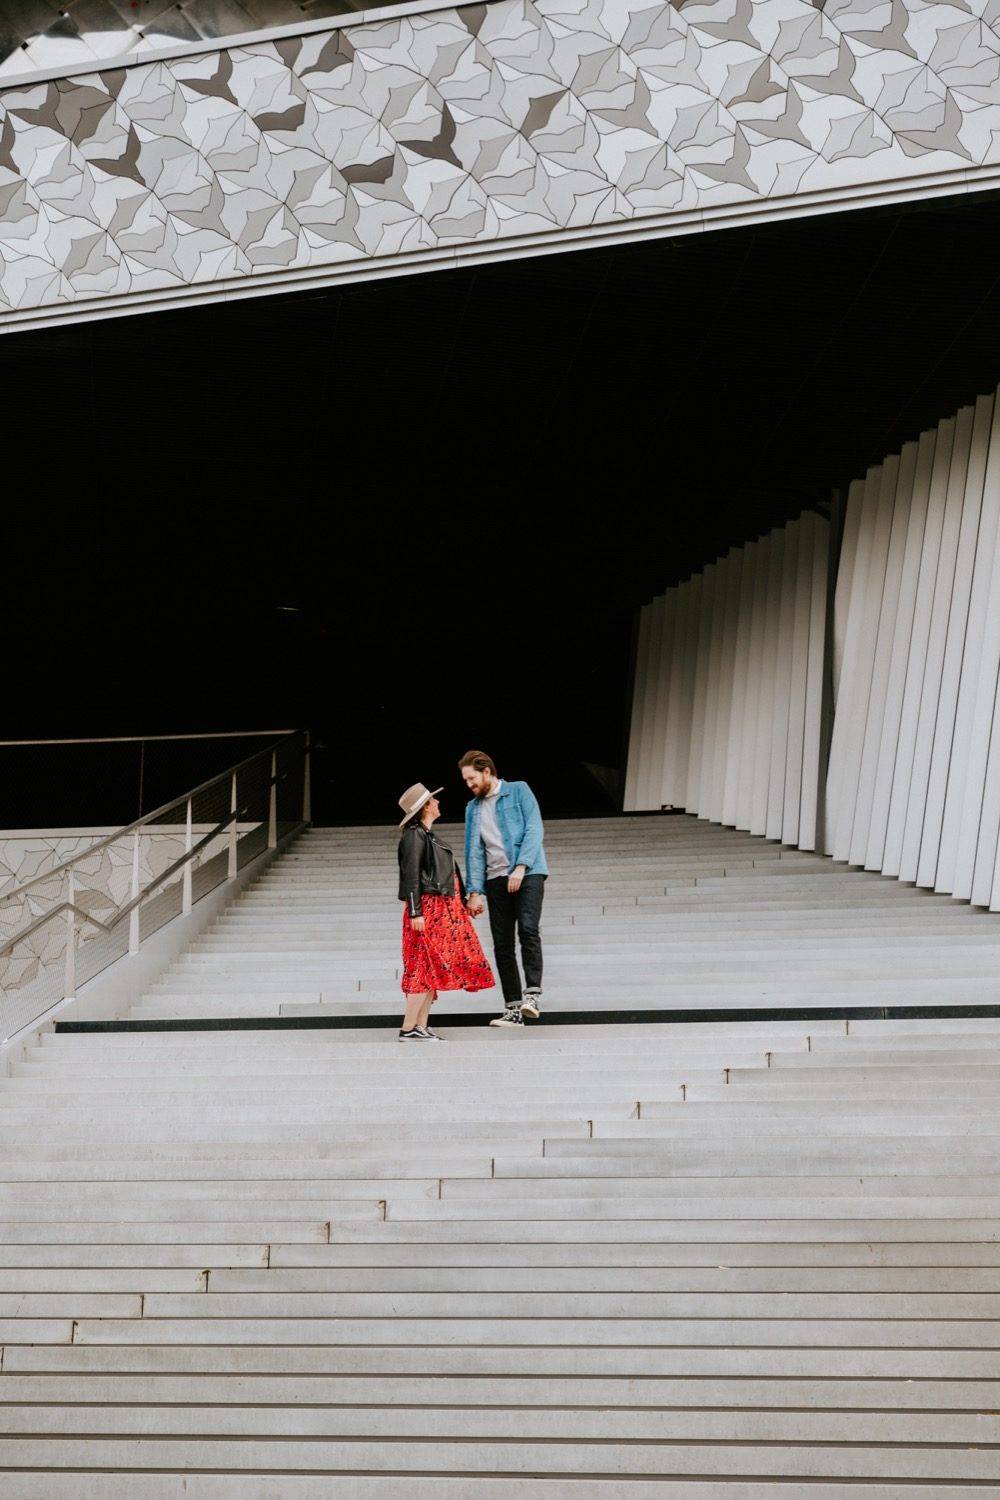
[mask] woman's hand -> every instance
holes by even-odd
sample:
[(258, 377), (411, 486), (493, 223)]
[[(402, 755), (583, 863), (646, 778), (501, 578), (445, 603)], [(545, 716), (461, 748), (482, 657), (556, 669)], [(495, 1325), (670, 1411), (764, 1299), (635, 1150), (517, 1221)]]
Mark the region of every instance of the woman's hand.
[(424, 933), (425, 923), (425, 918), (422, 916), (413, 918), (411, 923), (413, 931), (420, 934)]
[(484, 904), (482, 896), (477, 893), (473, 893), (467, 899), (467, 906), (470, 916), (475, 918), (481, 915), (484, 909)]

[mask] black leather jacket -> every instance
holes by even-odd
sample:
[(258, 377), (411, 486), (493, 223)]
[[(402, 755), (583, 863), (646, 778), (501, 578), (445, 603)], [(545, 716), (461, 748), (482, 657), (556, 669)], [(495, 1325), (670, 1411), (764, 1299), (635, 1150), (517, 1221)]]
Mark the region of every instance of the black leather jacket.
[(417, 823), (406, 830), (399, 841), (398, 852), (400, 872), (399, 899), (406, 902), (411, 918), (422, 915), (421, 898), (423, 894), (449, 895), (453, 893), (457, 873), (461, 897), (465, 897), (464, 883), (453, 852), (430, 831)]

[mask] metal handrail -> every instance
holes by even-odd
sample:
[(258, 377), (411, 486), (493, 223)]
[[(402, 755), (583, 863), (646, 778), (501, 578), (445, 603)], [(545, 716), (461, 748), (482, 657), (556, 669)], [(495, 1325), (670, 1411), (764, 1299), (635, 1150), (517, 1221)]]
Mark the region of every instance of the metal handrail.
[[(0, 943), (0, 959), (9, 959), (16, 948), (49, 924), (61, 918), (66, 926), (62, 1001), (48, 1001), (29, 1018), (23, 1007), (12, 1031), (0, 1037), (0, 1050), (77, 995), (77, 942), (85, 924), (108, 935), (128, 920), (128, 955), (138, 954), (143, 937), (139, 908), (170, 882), (179, 880), (180, 899), (177, 911), (157, 913), (152, 930), (191, 913), (194, 903), (223, 880), (236, 880), (240, 867), (240, 822), (245, 819), (248, 837), (264, 832), (269, 852), (279, 847), (279, 831), (304, 827), (311, 821), (311, 738), (307, 730), (277, 731), (278, 737), (230, 767), (6, 894), (5, 900), (23, 894), (42, 882), (62, 876), (61, 900)], [(75, 866), (109, 845), (130, 836), (132, 844), (132, 877), (130, 899), (118, 906), (109, 890), (107, 899), (112, 911), (101, 918), (78, 901)], [(173, 810), (183, 808), (185, 851), (140, 889), (140, 833)], [(228, 781), (230, 785), (229, 810), (194, 841), (194, 800), (201, 794)], [(200, 856), (229, 829), (218, 855), (228, 854), (228, 873), (211, 882), (194, 897), (194, 871)], [(301, 805), (291, 819), (279, 821), (278, 787), (301, 769)], [(239, 797), (239, 774), (251, 764), (259, 768)], [(60, 957), (46, 950), (33, 956), (44, 970)], [(124, 953), (89, 968), (89, 977), (125, 957)], [(297, 747), (293, 761), (279, 765), (279, 753), (289, 746)], [(198, 870), (213, 871), (214, 856)], [(0, 1000), (6, 999), (6, 990), (0, 985)]]
[[(0, 947), (0, 957), (5, 956), (19, 944), (56, 917), (66, 912), (72, 912), (88, 923), (108, 932), (148, 898), (150, 894), (168, 881), (171, 877), (199, 854), (203, 848), (234, 822), (238, 823), (240, 818), (249, 810), (249, 803), (240, 808), (232, 811), (193, 846), (170, 865), (135, 897), (117, 909), (110, 922), (106, 922), (67, 899), (39, 917)], [(287, 771), (269, 779), (266, 784), (269, 789), (287, 779)]]
[(215, 776), (99, 840), (61, 863), (0, 895), (1, 904), (64, 872), (77, 863), (140, 829), (150, 822), (235, 775), (251, 762), (284, 744), (304, 731), (282, 732), (282, 737), (272, 742)]
[(174, 734), (38, 739), (0, 740), (0, 748), (28, 748), (52, 746), (97, 745), (108, 744), (138, 744), (168, 742), (183, 742), (216, 739), (270, 738), (293, 735), (299, 731), (289, 728), (243, 731), (215, 731)]
[[(66, 928), (65, 950), (53, 951), (47, 942), (32, 957), (44, 972), (61, 962), (64, 970), (60, 1001), (51, 1001), (51, 984), (45, 981), (34, 999), (34, 985), (12, 987), (23, 998), (10, 1015), (12, 1029), (5, 1035), (0, 1030), (0, 1052), (59, 1008), (76, 999), (76, 951), (85, 926), (110, 934), (127, 922), (127, 955), (138, 955), (142, 942), (141, 906), (172, 881), (178, 884), (178, 906), (153, 910), (150, 932), (191, 913), (196, 902), (224, 880), (236, 880), (240, 871), (241, 821), (249, 839), (264, 835), (267, 851), (277, 849), (281, 838), (312, 820), (310, 761), (313, 752), (309, 731), (279, 729), (271, 742), (173, 799), (96, 842), (7, 893), (5, 899), (22, 894), (45, 880), (61, 879), (57, 902), (0, 943), (0, 959), (16, 966), (15, 949), (60, 918)], [(132, 842), (132, 886), (128, 900), (119, 905), (110, 888), (102, 898), (103, 917), (86, 909), (79, 897), (75, 866), (124, 837)], [(141, 830), (182, 832), (157, 819), (183, 807), (183, 852), (141, 887)], [(229, 781), (228, 811), (207, 829), (202, 821), (195, 839), (194, 799)], [(301, 771), (301, 805), (280, 810), (277, 788)], [(97, 945), (97, 966), (88, 943), (91, 962), (87, 962), (87, 980), (125, 957), (123, 952), (109, 957), (103, 944)], [(212, 841), (219, 841), (219, 852), (199, 865)], [(217, 857), (225, 859), (228, 852), (228, 874), (216, 870)], [(249, 765), (256, 768), (241, 788), (240, 773)], [(7, 992), (0, 980), (0, 1002), (7, 1002)], [(0, 1026), (10, 1025), (0, 1012)], [(195, 895), (195, 869), (200, 879)], [(202, 870), (211, 878), (201, 881)], [(254, 844), (253, 853), (265, 846)]]

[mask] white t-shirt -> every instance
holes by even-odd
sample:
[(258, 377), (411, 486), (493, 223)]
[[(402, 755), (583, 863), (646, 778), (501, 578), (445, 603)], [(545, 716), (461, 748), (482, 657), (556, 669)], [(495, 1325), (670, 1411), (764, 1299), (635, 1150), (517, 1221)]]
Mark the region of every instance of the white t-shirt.
[(496, 802), (503, 784), (502, 780), (498, 780), (493, 791), (482, 799), (480, 822), (480, 835), (486, 850), (486, 880), (505, 877), (510, 874), (511, 867), (499, 828), (496, 813)]

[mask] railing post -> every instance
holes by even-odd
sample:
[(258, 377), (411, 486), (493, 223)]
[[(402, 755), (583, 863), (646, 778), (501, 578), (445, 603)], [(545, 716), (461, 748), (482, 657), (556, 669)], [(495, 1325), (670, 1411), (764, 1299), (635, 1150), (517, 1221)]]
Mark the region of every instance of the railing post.
[(76, 938), (76, 916), (73, 906), (75, 899), (75, 884), (74, 873), (71, 867), (68, 874), (67, 898), (69, 905), (67, 913), (67, 941), (65, 961), (64, 994), (63, 999), (68, 1000), (75, 1000), (76, 988), (75, 954)]
[(304, 764), (303, 787), (302, 822), (311, 823), (311, 749), (310, 734), (306, 730), (304, 740)]
[(190, 856), (193, 845), (193, 814), (192, 799), (188, 797), (186, 807), (186, 819), (185, 852), (189, 857), (183, 871), (182, 886), (182, 915), (188, 915), (192, 909), (192, 870)]
[(234, 771), (231, 778), (231, 792), (230, 807), (231, 819), (229, 833), (229, 850), (227, 878), (234, 879), (237, 874), (237, 849), (238, 835), (236, 815), (238, 806), (237, 797), (237, 776)]
[(277, 843), (277, 761), (276, 750), (271, 755), (271, 781), (269, 797), (268, 834), (268, 848), (275, 848)]
[[(133, 861), (131, 895), (131, 901), (137, 903), (139, 895), (140, 857), (140, 831), (136, 829), (133, 836)], [(132, 909), (130, 916), (129, 949), (130, 956), (138, 953), (140, 944), (140, 911), (138, 903)]]

